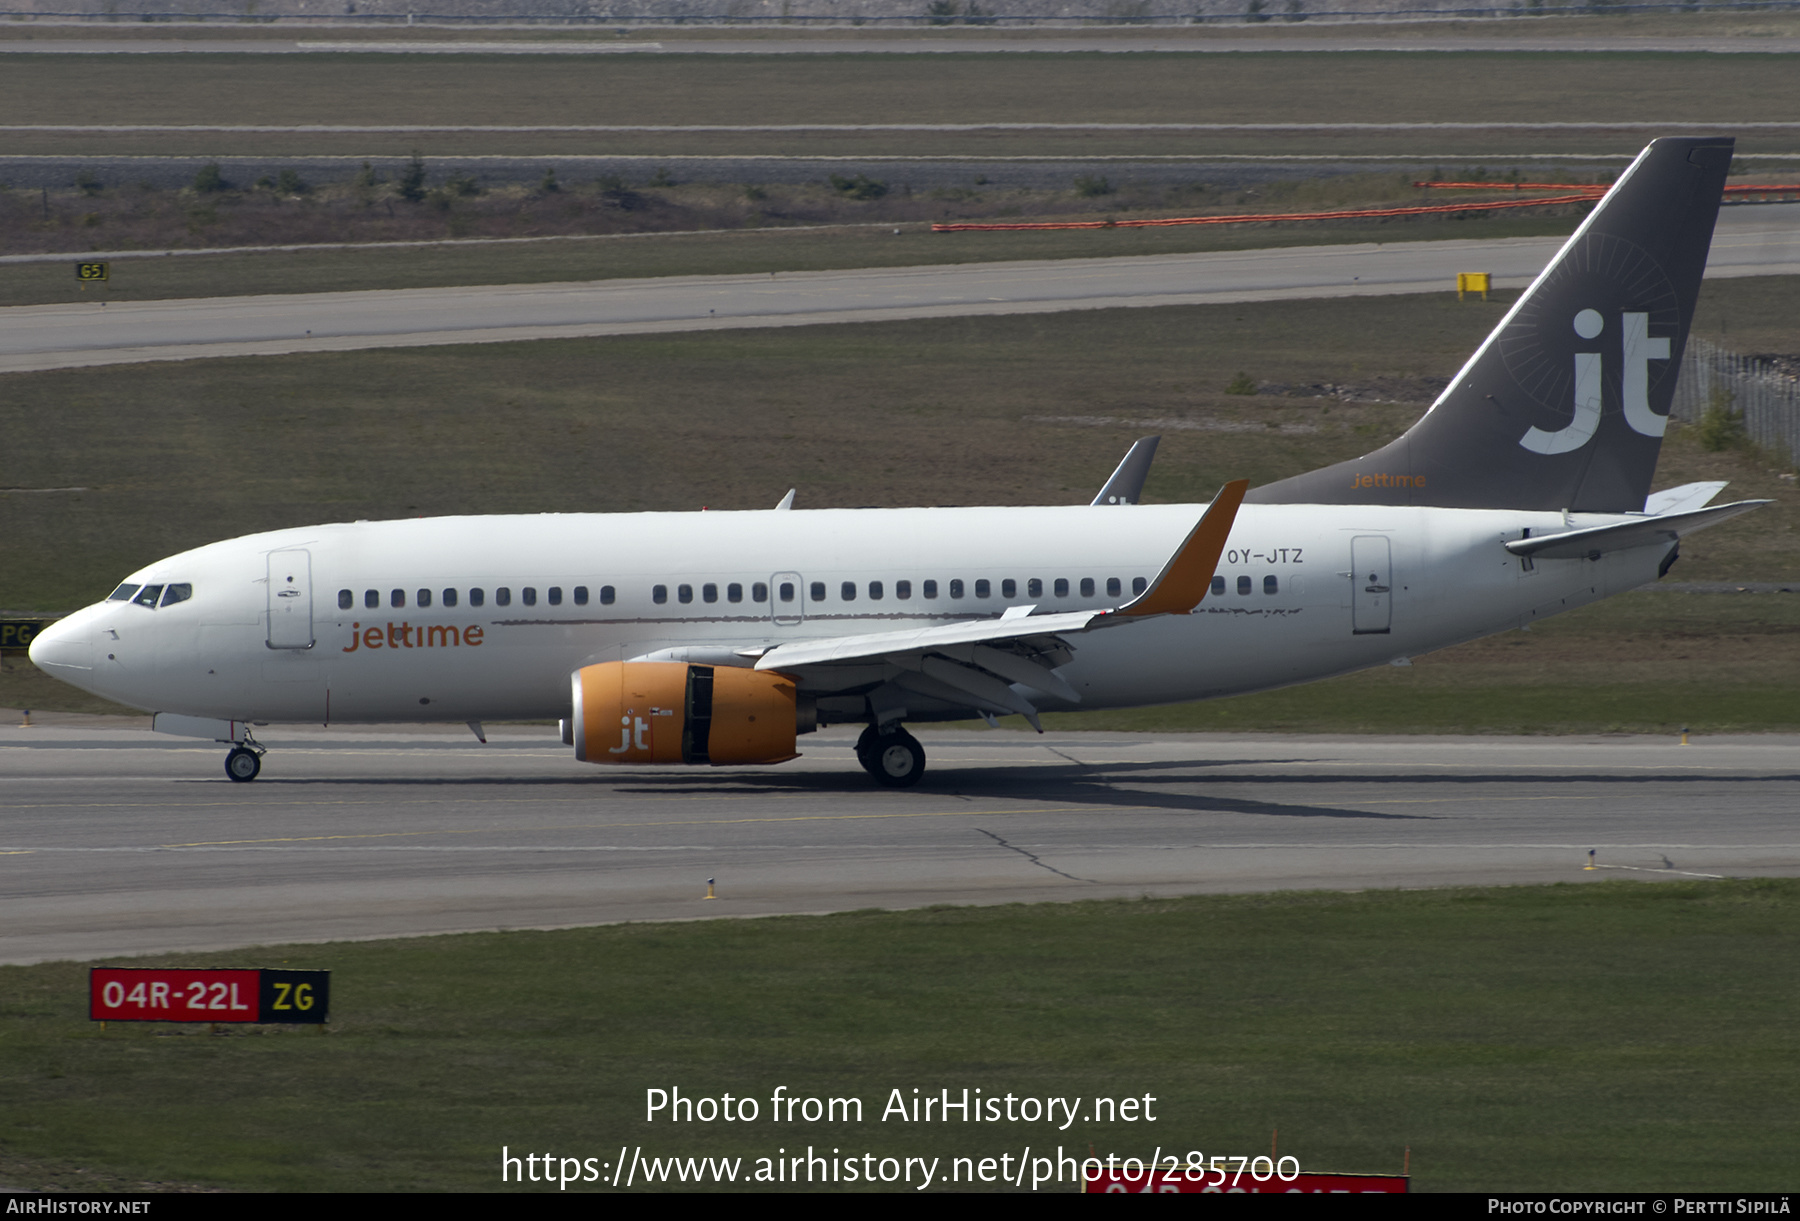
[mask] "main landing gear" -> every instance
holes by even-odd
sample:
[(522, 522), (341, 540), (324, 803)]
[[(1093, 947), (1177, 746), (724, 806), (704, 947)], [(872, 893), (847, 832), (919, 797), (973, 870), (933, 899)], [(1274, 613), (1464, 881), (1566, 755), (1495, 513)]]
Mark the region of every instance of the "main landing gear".
[(245, 740), (235, 745), (226, 757), (224, 766), (227, 777), (234, 782), (247, 782), (255, 780), (260, 773), (261, 759), (267, 750), (255, 742), (246, 731)]
[(865, 729), (856, 745), (857, 758), (866, 771), (885, 787), (904, 788), (918, 783), (925, 771), (926, 758), (922, 745), (912, 735), (896, 724), (884, 731), (872, 725)]

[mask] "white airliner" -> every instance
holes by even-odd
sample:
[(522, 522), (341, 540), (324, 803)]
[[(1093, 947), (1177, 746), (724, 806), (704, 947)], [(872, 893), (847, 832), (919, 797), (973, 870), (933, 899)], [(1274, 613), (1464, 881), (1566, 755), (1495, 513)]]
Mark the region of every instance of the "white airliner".
[(1136, 448), (1092, 506), (792, 511), (792, 493), (773, 511), (460, 517), (326, 525), (247, 536), (179, 554), (136, 571), (109, 597), (42, 630), (30, 652), (39, 668), (91, 692), (155, 713), (156, 729), (230, 743), (225, 772), (235, 781), (256, 778), (264, 751), (250, 727), (272, 722), (469, 721), (557, 717), (578, 759), (601, 764), (760, 764), (795, 758), (798, 738), (822, 724), (865, 724), (857, 757), (881, 784), (910, 786), (924, 774), (925, 753), (903, 723), (1137, 705), (1210, 698), (1321, 679), (1513, 628), (1658, 579), (1675, 559), (1680, 537), (1765, 502), (1705, 507), (1722, 483), (1648, 493), (1732, 150), (1730, 139), (1662, 139), (1648, 146), (1412, 430), (1371, 455), (1253, 490), (1232, 483), (1208, 506), (1134, 504), (1149, 452)]

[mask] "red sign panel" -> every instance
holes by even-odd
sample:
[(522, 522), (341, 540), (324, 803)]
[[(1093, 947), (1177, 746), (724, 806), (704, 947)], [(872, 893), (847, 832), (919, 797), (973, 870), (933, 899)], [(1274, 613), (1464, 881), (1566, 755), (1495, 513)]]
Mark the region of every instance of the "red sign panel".
[[(1186, 1168), (1167, 1163), (1163, 1168), (1146, 1171), (1137, 1159), (1128, 1159), (1121, 1165), (1088, 1172), (1083, 1182), (1083, 1193), (1132, 1194), (1316, 1194), (1408, 1193), (1409, 1176), (1312, 1173), (1297, 1173), (1287, 1178), (1265, 1171), (1260, 1179), (1250, 1172), (1233, 1173), (1232, 1169)], [(1235, 1163), (1241, 1159), (1218, 1159)]]
[(244, 969), (95, 968), (90, 971), (90, 1019), (102, 1021), (235, 1022), (242, 1023), (323, 1023), (327, 1016), (329, 972)]

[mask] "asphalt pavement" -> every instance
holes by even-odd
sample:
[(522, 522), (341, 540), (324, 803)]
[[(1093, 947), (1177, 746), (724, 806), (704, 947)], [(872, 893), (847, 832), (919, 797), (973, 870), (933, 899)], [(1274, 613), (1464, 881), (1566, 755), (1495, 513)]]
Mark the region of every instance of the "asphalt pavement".
[(263, 778), (245, 785), (224, 778), (222, 745), (156, 735), (132, 721), (63, 717), (58, 724), (0, 730), (0, 963), (495, 929), (843, 910), (1245, 891), (1791, 876), (1800, 868), (1800, 737), (1775, 735), (1694, 739), (1493, 737), (1364, 737), (922, 731), (931, 767), (918, 789), (880, 790), (854, 764), (851, 729), (802, 738), (802, 759), (770, 769), (610, 769), (577, 763), (551, 727), (491, 727), (487, 746), (460, 727), (267, 728)]
[[(250, 296), (110, 304), (82, 303), (0, 309), (0, 372), (167, 360), (848, 322), (1448, 291), (1461, 271), (1489, 271), (1500, 290), (1525, 287), (1552, 257), (1563, 238), (1525, 238), (1488, 241), (1378, 243), (1211, 253), (521, 285)], [(1800, 273), (1800, 203), (1724, 209), (1709, 260), (1709, 278)]]

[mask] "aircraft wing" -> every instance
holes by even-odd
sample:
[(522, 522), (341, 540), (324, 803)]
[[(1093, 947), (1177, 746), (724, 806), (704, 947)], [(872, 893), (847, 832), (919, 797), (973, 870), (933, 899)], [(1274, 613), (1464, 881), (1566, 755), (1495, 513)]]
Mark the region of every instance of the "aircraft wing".
[[(1053, 671), (1070, 660), (1073, 649), (1065, 637), (1097, 629), (1126, 626), (1155, 615), (1190, 613), (1206, 594), (1248, 483), (1239, 480), (1224, 487), (1145, 592), (1119, 607), (1039, 615), (1031, 605), (1010, 607), (998, 617), (907, 630), (793, 642), (763, 651), (754, 663), (757, 669), (793, 673), (803, 671), (809, 685), (831, 683), (821, 669), (842, 668), (857, 685), (893, 686), (892, 699), (903, 699), (906, 691), (987, 711), (1022, 713), (1036, 724), (1036, 707), (1013, 689), (1013, 683), (1075, 703), (1080, 695)], [(870, 674), (870, 667), (882, 667), (879, 675)]]
[(1619, 523), (1509, 541), (1503, 545), (1511, 554), (1546, 559), (1595, 558), (1604, 553), (1642, 546), (1675, 542), (1686, 535), (1771, 503), (1767, 500), (1751, 500), (1682, 513), (1667, 513)]

